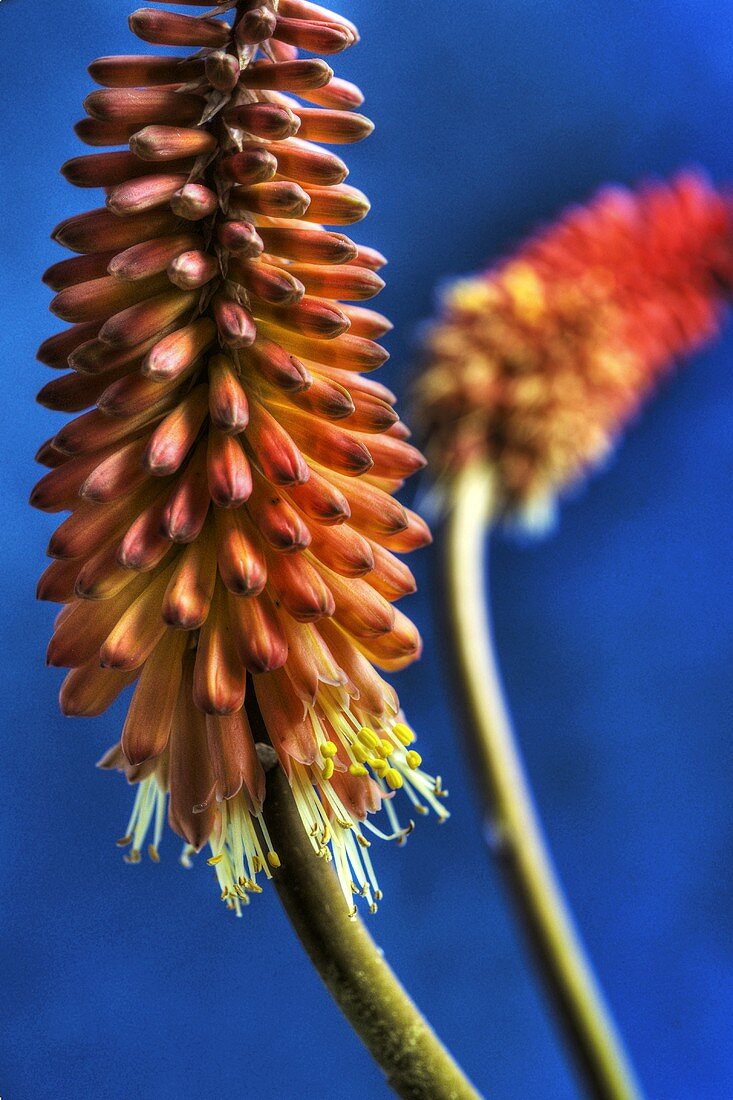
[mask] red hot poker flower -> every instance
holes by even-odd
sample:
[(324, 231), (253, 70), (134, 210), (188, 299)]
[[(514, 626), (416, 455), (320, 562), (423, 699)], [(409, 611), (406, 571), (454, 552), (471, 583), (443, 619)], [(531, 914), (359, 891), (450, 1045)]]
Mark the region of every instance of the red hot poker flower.
[(605, 188), (585, 206), (572, 207), (554, 224), (534, 235), (512, 256), (481, 274), (455, 283), (444, 298), (442, 315), (427, 340), (427, 365), (417, 385), (418, 408), (438, 478), (447, 481), (471, 459), (485, 459), (495, 479), (500, 512), (528, 526), (543, 526), (553, 516), (557, 496), (601, 462), (649, 393), (677, 360), (716, 336), (733, 286), (733, 213), (729, 200), (698, 173), (681, 173), (670, 182), (651, 183), (635, 191), (617, 187)]
[(31, 498), (42, 510), (71, 512), (50, 540), (51, 563), (39, 583), (39, 597), (64, 603), (49, 649), (49, 663), (70, 668), (60, 694), (67, 715), (98, 715), (130, 684), (136, 685), (120, 742), (101, 763), (123, 771), (139, 788), (126, 838), (136, 862), (152, 828), (151, 857), (156, 858), (165, 815), (192, 852), (209, 843), (224, 898), (236, 911), (277, 863), (261, 813), (265, 782), (250, 726), (261, 719), (291, 783), (301, 818), (317, 853), (334, 861), (350, 909), (357, 893), (373, 907), (380, 896), (368, 852), (368, 815), (384, 808), (392, 836), (404, 837), (391, 798), (402, 787), (420, 812), (430, 805), (443, 817), (440, 783), (423, 773), (395, 693), (376, 670), (397, 671), (420, 655), (418, 631), (392, 603), (415, 588), (410, 571), (394, 556), (429, 542), (426, 525), (391, 495), (425, 460), (410, 444), (388, 389), (365, 375), (388, 357), (376, 340), (391, 327), (383, 316), (360, 304), (380, 291), (383, 257), (340, 232), (370, 209), (366, 196), (347, 183), (343, 159), (321, 147), (361, 140), (373, 127), (360, 113), (361, 93), (323, 62), (297, 53), (338, 53), (359, 38), (351, 22), (305, 0), (222, 3), (207, 17), (143, 8), (129, 18), (132, 30), (147, 43), (193, 48), (190, 58), (164, 55), (104, 57), (89, 67), (101, 89), (89, 95), (76, 133), (89, 145), (116, 149), (74, 158), (62, 170), (72, 184), (105, 188), (105, 206), (59, 224), (53, 238), (76, 254), (46, 271), (55, 314), (73, 326), (43, 343), (40, 361), (64, 371), (38, 395), (45, 406), (78, 415), (41, 448), (38, 460), (50, 468)]

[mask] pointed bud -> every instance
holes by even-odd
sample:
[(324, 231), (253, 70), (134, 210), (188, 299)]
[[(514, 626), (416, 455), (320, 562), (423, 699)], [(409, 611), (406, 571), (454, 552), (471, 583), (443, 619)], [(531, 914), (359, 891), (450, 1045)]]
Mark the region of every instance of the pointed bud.
[(116, 347), (133, 347), (138, 343), (153, 337), (156, 333), (165, 330), (185, 314), (190, 312), (196, 304), (198, 296), (195, 292), (186, 293), (178, 290), (161, 294), (132, 306), (113, 316), (103, 326), (99, 334), (101, 341)]
[(218, 92), (227, 93), (233, 91), (239, 81), (240, 67), (237, 58), (223, 50), (218, 50), (205, 57), (205, 74), (208, 81)]
[(143, 241), (180, 230), (172, 211), (164, 210), (152, 211), (122, 219), (116, 216), (105, 207), (87, 213), (74, 216), (63, 221), (53, 230), (52, 237), (55, 241), (73, 252), (83, 253), (112, 250), (120, 251)]
[(225, 178), (239, 184), (247, 185), (265, 182), (272, 180), (278, 171), (278, 162), (270, 150), (262, 145), (252, 145), (246, 147), (241, 151), (222, 159), (219, 164), (222, 173)]
[(206, 620), (213, 596), (216, 578), (216, 551), (210, 522), (205, 525), (200, 537), (185, 547), (177, 562), (176, 568), (165, 594), (162, 607), (162, 616), (167, 624), (179, 630), (197, 630)]
[(252, 489), (252, 475), (250, 465), (237, 438), (213, 428), (209, 433), (207, 465), (209, 492), (214, 503), (220, 508), (236, 508), (249, 499)]
[(340, 52), (355, 43), (355, 37), (347, 27), (336, 24), (330, 24), (322, 22), (308, 22), (302, 19), (290, 19), (278, 16), (274, 35), (278, 40), (309, 52), (324, 54), (331, 54)]
[(173, 213), (179, 217), (192, 221), (197, 221), (209, 216), (218, 208), (218, 199), (213, 191), (201, 184), (192, 184), (185, 185), (172, 196), (170, 203)]
[(194, 388), (162, 422), (153, 432), (144, 455), (144, 466), (155, 476), (160, 477), (170, 475), (178, 470), (192, 446), (208, 412), (208, 395), (206, 385), (200, 384)]
[(203, 109), (203, 99), (195, 95), (162, 88), (113, 88), (89, 93), (84, 102), (84, 107), (89, 115), (102, 121), (129, 124), (134, 124), (138, 127), (149, 125), (191, 125), (199, 122)]
[(130, 87), (135, 88), (148, 87), (157, 85), (182, 84), (194, 81), (201, 76), (203, 69), (202, 61), (195, 58), (183, 59), (178, 57), (129, 55), (102, 57), (92, 62), (88, 68), (89, 75), (98, 84), (112, 88)]
[(271, 37), (275, 30), (277, 23), (276, 13), (270, 8), (263, 6), (256, 6), (245, 12), (235, 26), (234, 31), (236, 41), (243, 45), (256, 45)]
[(201, 317), (195, 321), (171, 333), (160, 340), (151, 348), (143, 361), (141, 369), (143, 374), (152, 379), (162, 380), (181, 376), (194, 364), (197, 359), (214, 341), (216, 334), (216, 327), (209, 317)]
[(200, 288), (209, 282), (219, 274), (219, 265), (215, 257), (200, 250), (190, 250), (182, 253), (169, 263), (167, 273), (170, 281), (181, 289), (186, 290)]
[(218, 146), (215, 136), (207, 130), (181, 127), (150, 125), (136, 132), (129, 141), (131, 152), (146, 162), (168, 161), (178, 158), (192, 158), (213, 154)]
[(156, 238), (131, 247), (122, 252), (115, 254), (108, 266), (109, 274), (120, 280), (131, 281), (151, 276), (165, 271), (172, 260), (185, 251), (197, 248), (203, 241), (196, 233), (179, 233)]
[(210, 504), (210, 496), (207, 484), (206, 441), (202, 439), (196, 447), (190, 461), (176, 483), (174, 488), (164, 507), (161, 523), (161, 533), (173, 542), (185, 544), (190, 543), (197, 539), (205, 523)]
[(215, 232), (219, 244), (226, 250), (243, 259), (257, 257), (262, 253), (264, 246), (257, 230), (253, 224), (247, 221), (230, 220), (218, 222)]
[(318, 88), (309, 89), (308, 99), (319, 106), (331, 109), (350, 111), (360, 107), (364, 101), (364, 96), (356, 85), (344, 79), (334, 77)]
[(256, 326), (251, 314), (237, 301), (222, 293), (216, 295), (212, 301), (212, 306), (221, 341), (231, 348), (245, 348), (251, 345), (255, 339), (257, 332)]
[(244, 216), (251, 211), (268, 217), (283, 218), (301, 218), (307, 211), (311, 201), (308, 193), (296, 183), (288, 181), (277, 181), (246, 187), (235, 188), (230, 195), (230, 211), (237, 216)]
[(333, 79), (333, 70), (322, 60), (294, 60), (278, 63), (256, 62), (248, 66), (241, 74), (240, 82), (243, 87), (250, 89), (264, 89), (299, 92), (323, 88)]
[(236, 650), (226, 609), (226, 595), (220, 584), (216, 590), (209, 614), (201, 629), (196, 654), (193, 687), (193, 701), (198, 708), (208, 714), (232, 714), (240, 710), (244, 702), (246, 679), (246, 674)]
[(273, 671), (282, 667), (288, 657), (288, 645), (279, 616), (270, 599), (265, 595), (255, 598), (233, 595), (230, 591), (227, 603), (234, 643), (239, 659), (248, 671), (255, 674)]
[(183, 653), (189, 640), (181, 632), (169, 630), (165, 633), (146, 662), (131, 701), (121, 738), (122, 749), (129, 763), (135, 765), (160, 755), (167, 747), (174, 710), (180, 686)]
[(266, 140), (283, 140), (294, 135), (298, 131), (299, 121), (295, 113), (285, 105), (270, 103), (256, 103), (252, 104), (242, 104), (227, 109), (224, 114), (225, 121), (231, 126), (240, 128), (248, 134)]
[(219, 354), (211, 358), (208, 365), (209, 385), (209, 410), (212, 423), (223, 432), (238, 433), (245, 429), (249, 420), (249, 413), (247, 397), (238, 379), (232, 360), (227, 355)]
[(302, 138), (326, 144), (335, 144), (357, 142), (369, 136), (374, 131), (374, 124), (365, 116), (348, 111), (332, 110), (320, 108), (309, 108), (297, 106), (295, 112), (300, 121), (299, 134)]
[(216, 527), (216, 540), (219, 570), (223, 583), (229, 591), (239, 596), (251, 596), (259, 594), (265, 586), (267, 574), (264, 559), (260, 550), (258, 540), (247, 520), (244, 509), (232, 510), (216, 509), (214, 515)]
[(274, 305), (290, 305), (296, 303), (304, 296), (304, 285), (285, 268), (271, 266), (262, 262), (256, 263), (246, 263), (236, 258), (230, 261), (228, 268), (228, 276), (252, 295)]
[(231, 28), (226, 22), (201, 16), (190, 16), (147, 8), (141, 8), (130, 15), (128, 20), (131, 31), (138, 37), (147, 42), (169, 46), (188, 46), (210, 48), (218, 48), (227, 44)]

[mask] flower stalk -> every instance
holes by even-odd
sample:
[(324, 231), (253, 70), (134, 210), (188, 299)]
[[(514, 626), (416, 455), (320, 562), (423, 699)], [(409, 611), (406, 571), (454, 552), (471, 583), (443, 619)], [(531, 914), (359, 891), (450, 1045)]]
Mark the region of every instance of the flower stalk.
[(494, 648), (488, 606), (488, 579), (485, 562), (486, 531), (492, 523), (497, 503), (495, 481), (485, 461), (476, 460), (465, 465), (456, 475), (451, 494), (452, 508), (446, 520), (444, 544), (446, 560), (448, 618), (467, 714), (467, 730), (487, 819), (491, 848), (508, 885), (533, 948), (548, 991), (591, 1094), (603, 1100), (635, 1100), (641, 1093), (577, 932), (549, 855), (517, 745), (502, 689)]
[(291, 924), (332, 997), (382, 1070), (391, 1089), (405, 1100), (477, 1100), (479, 1094), (459, 1068), (400, 983), (359, 918), (349, 920), (336, 879), (323, 860), (315, 857), (300, 820), (290, 786), (270, 747), (259, 744), (258, 753), (265, 764), (267, 789), (263, 815), (282, 864), (273, 880)]

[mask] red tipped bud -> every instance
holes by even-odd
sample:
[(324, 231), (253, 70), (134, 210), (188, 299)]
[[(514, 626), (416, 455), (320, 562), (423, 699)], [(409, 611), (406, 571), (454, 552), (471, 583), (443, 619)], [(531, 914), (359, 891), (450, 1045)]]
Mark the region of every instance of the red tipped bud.
[(218, 199), (214, 192), (202, 184), (192, 184), (186, 184), (173, 194), (170, 201), (171, 208), (177, 216), (192, 221), (197, 221), (209, 216), (218, 208)]
[(298, 130), (300, 123), (295, 113), (287, 106), (271, 103), (255, 103), (253, 104), (243, 104), (227, 109), (224, 116), (229, 126), (238, 127), (255, 137), (267, 140), (283, 140), (294, 135)]
[(234, 348), (244, 348), (249, 346), (254, 342), (257, 332), (256, 326), (251, 314), (236, 300), (223, 294), (217, 294), (212, 302), (212, 307), (221, 340), (228, 346)]
[(250, 145), (241, 151), (223, 159), (220, 163), (220, 168), (225, 178), (240, 184), (255, 184), (269, 181), (274, 177), (278, 169), (278, 162), (270, 151), (264, 145)]
[(236, 188), (232, 193), (230, 200), (230, 209), (236, 215), (246, 215), (249, 211), (269, 217), (284, 218), (301, 218), (309, 208), (311, 200), (307, 192), (296, 183), (287, 181), (277, 181), (246, 187)]
[(137, 280), (165, 271), (172, 260), (186, 250), (195, 248), (201, 241), (200, 237), (193, 233), (178, 233), (143, 242), (115, 255), (108, 266), (109, 273), (117, 279), (126, 280)]
[(353, 143), (364, 139), (374, 131), (374, 124), (365, 116), (348, 111), (308, 108), (299, 106), (294, 110), (300, 122), (299, 134), (302, 138), (327, 144)]
[(318, 60), (295, 60), (277, 63), (257, 62), (247, 67), (242, 73), (240, 80), (241, 85), (246, 88), (290, 91), (299, 92), (323, 88), (333, 77), (333, 71), (325, 62)]
[(237, 85), (240, 73), (240, 67), (237, 58), (222, 49), (208, 55), (205, 60), (205, 70), (206, 78), (213, 87), (223, 93), (231, 92)]
[(277, 24), (277, 18), (275, 12), (270, 8), (262, 6), (257, 6), (244, 13), (236, 25), (234, 31), (236, 40), (243, 45), (254, 45), (264, 41), (272, 36)]
[(160, 380), (181, 376), (212, 343), (216, 335), (216, 327), (209, 317), (202, 317), (158, 341), (149, 351), (142, 364), (142, 372), (148, 377)]
[(184, 290), (199, 288), (212, 280), (219, 272), (219, 266), (215, 257), (200, 250), (191, 250), (178, 255), (168, 266), (167, 272), (169, 280), (175, 285)]
[(239, 257), (246, 258), (259, 256), (264, 248), (262, 240), (255, 226), (251, 222), (234, 220), (219, 222), (216, 227), (216, 237), (220, 245), (228, 251)]
[(146, 42), (170, 46), (187, 46), (215, 48), (224, 46), (229, 38), (230, 28), (227, 23), (211, 18), (189, 16), (146, 8), (142, 8), (128, 16), (131, 31)]
[(208, 365), (209, 381), (209, 409), (212, 423), (222, 431), (238, 433), (245, 429), (249, 420), (249, 413), (247, 397), (239, 381), (232, 361), (228, 356), (222, 354), (211, 357)]
[(313, 21), (309, 22), (302, 19), (291, 19), (278, 16), (276, 25), (275, 36), (278, 40), (309, 52), (331, 54), (340, 52), (354, 43), (356, 38), (346, 26)]
[(146, 162), (166, 161), (181, 157), (190, 158), (211, 154), (216, 150), (217, 142), (213, 134), (203, 129), (190, 129), (179, 127), (150, 125), (135, 133), (130, 139), (130, 149), (135, 156)]
[(192, 81), (201, 75), (203, 69), (202, 62), (196, 58), (184, 59), (175, 57), (130, 55), (102, 57), (92, 62), (88, 68), (89, 74), (96, 83), (112, 88), (129, 87), (135, 88), (159, 85), (182, 84)]
[(309, 230), (259, 226), (259, 231), (267, 253), (309, 264), (344, 264), (356, 258), (358, 253), (356, 245), (347, 237), (339, 233), (327, 232), (313, 232)]
[(120, 89), (115, 88), (92, 92), (85, 99), (84, 106), (90, 116), (101, 121), (134, 124), (139, 127), (151, 124), (190, 125), (199, 121), (203, 108), (203, 100), (198, 96), (165, 89), (150, 88)]

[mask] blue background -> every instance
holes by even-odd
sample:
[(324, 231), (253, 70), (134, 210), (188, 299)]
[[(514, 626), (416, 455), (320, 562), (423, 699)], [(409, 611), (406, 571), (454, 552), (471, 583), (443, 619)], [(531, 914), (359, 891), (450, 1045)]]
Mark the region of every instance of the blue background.
[[(90, 85), (84, 67), (95, 56), (134, 49), (120, 0), (1, 0), (0, 88), (4, 130), (1, 172), (3, 387), (2, 535), (4, 736), (0, 774), (0, 970), (0, 1092), (5, 1100), (239, 1096), (376, 1100), (387, 1095), (378, 1073), (340, 1018), (295, 943), (272, 890), (262, 895), (238, 923), (220, 908), (207, 870), (181, 871), (175, 841), (167, 837), (161, 866), (125, 867), (112, 844), (126, 824), (130, 792), (92, 765), (120, 728), (120, 712), (89, 723), (61, 719), (55, 706), (60, 673), (43, 668), (53, 610), (32, 600), (52, 521), (24, 505), (34, 477), (31, 454), (59, 421), (32, 401), (48, 374), (34, 360), (35, 346), (52, 330), (39, 273), (62, 254), (47, 238), (56, 221), (95, 202), (62, 182), (56, 168), (80, 149), (70, 130)], [(733, 460), (733, 329), (677, 376), (634, 428), (611, 467), (564, 510), (558, 535), (528, 549), (504, 542), (496, 554), (494, 600), (507, 686), (553, 851), (584, 935), (650, 1097), (669, 1099), (733, 1096), (733, 897), (731, 507)], [(364, 40), (335, 66), (362, 86), (378, 132), (348, 154), (352, 181), (370, 194), (374, 210), (357, 237), (381, 247), (392, 259), (381, 307), (397, 322), (384, 380), (405, 389), (420, 323), (431, 311), (436, 281), (477, 267), (569, 201), (584, 198), (599, 184), (700, 162), (720, 181), (733, 177), (733, 24), (722, 0), (564, 0), (466, 0), (455, 6), (432, 0), (343, 0), (343, 12), (358, 21)], [(453, 817), (443, 829), (425, 821), (404, 851), (384, 846), (377, 858), (387, 898), (370, 927), (422, 1006), (480, 1086), (492, 1097), (564, 1100), (577, 1095), (481, 845), (469, 776), (457, 751), (454, 715), (430, 609), (432, 551), (416, 562), (422, 593), (406, 605), (426, 634), (426, 657), (398, 685), (427, 757), (449, 780)]]

